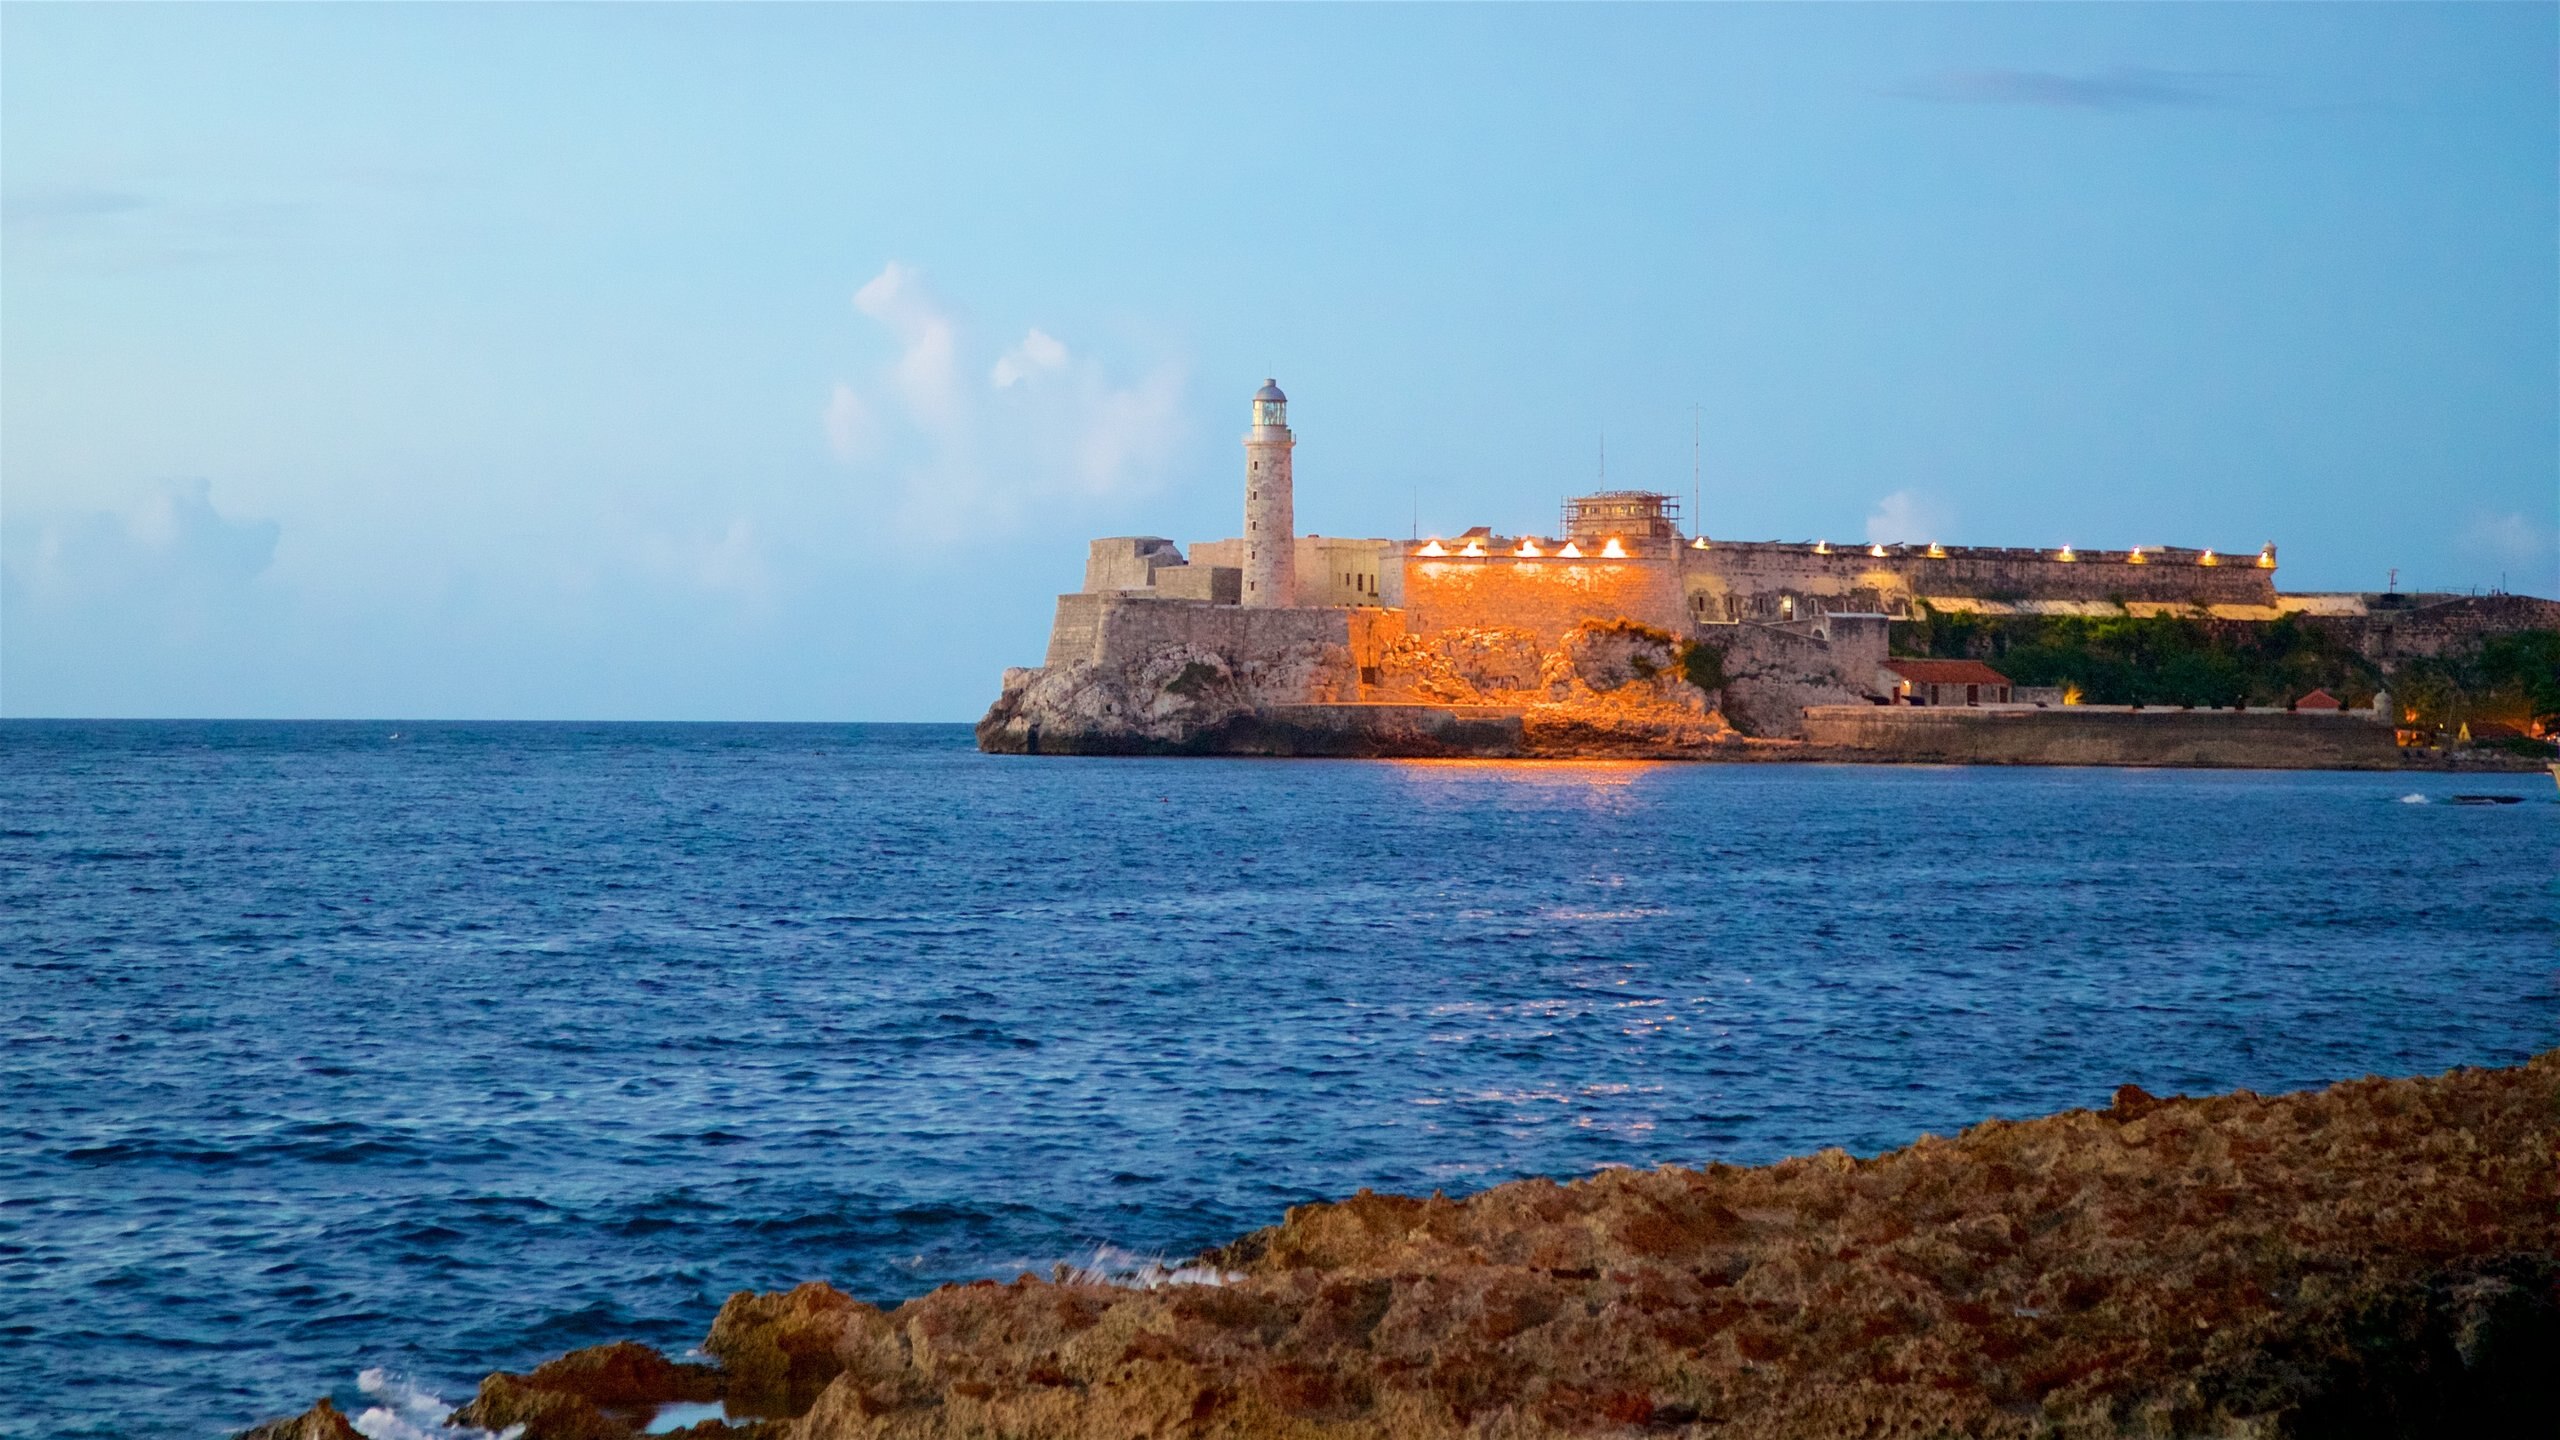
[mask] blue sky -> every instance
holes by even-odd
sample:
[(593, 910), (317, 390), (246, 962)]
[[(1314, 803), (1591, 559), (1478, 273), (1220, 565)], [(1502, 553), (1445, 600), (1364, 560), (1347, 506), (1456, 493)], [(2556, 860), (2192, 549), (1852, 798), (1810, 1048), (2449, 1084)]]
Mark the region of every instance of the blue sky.
[(1038, 661), (1054, 594), (1077, 584), (1089, 535), (1235, 533), (1246, 397), (1269, 374), (1293, 395), (1301, 527), (1331, 534), (1543, 528), (1607, 450), (1610, 483), (1687, 491), (1701, 406), (1706, 531), (1731, 538), (1908, 538), (1998, 544), (2282, 546), (2286, 588), (2560, 587), (2560, 193), (2553, 6), (952, 7), (10, 6), (0, 13), (0, 710), (8, 714), (973, 719), (1006, 665)]

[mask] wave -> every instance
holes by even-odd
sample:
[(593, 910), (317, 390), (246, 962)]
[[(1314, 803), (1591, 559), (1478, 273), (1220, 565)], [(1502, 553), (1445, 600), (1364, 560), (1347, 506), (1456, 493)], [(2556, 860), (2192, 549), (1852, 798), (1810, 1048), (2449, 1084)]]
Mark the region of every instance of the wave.
[(453, 1409), (440, 1396), (405, 1377), (378, 1367), (364, 1370), (358, 1377), (358, 1390), (378, 1402), (350, 1418), (354, 1429), (369, 1440), (520, 1440), (525, 1427), (519, 1423), (499, 1432), (449, 1424), (446, 1418)]

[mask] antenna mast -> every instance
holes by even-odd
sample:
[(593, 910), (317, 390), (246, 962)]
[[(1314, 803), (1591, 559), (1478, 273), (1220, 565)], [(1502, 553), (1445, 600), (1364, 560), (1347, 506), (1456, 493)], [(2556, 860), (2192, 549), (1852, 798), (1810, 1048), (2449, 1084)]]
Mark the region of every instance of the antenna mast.
[(1693, 534), (1703, 534), (1702, 473), (1702, 405), (1693, 402), (1693, 507), (1691, 515)]

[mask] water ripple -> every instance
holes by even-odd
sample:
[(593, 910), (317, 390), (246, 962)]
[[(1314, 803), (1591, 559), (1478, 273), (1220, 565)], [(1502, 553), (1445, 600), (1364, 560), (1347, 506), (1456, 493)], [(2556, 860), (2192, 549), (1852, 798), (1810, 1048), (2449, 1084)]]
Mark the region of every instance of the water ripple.
[(2454, 786), (2405, 776), (1738, 767), (1001, 760), (975, 755), (960, 727), (509, 726), (0, 723), (0, 1337), (1, 1435), (216, 1434), (331, 1392), (343, 1408), (421, 1427), (488, 1369), (627, 1334), (684, 1350), (728, 1291), (826, 1277), (874, 1299), (1108, 1255), (1172, 1259), (1352, 1188), (1464, 1191), (1520, 1175), (1889, 1146), (1984, 1118), (2102, 1102), (2112, 1087), (2267, 1090), (2516, 1059), (2560, 1041), (2560, 808), (2539, 776), (2459, 781), (2528, 795), (2517, 807), (2398, 804)]

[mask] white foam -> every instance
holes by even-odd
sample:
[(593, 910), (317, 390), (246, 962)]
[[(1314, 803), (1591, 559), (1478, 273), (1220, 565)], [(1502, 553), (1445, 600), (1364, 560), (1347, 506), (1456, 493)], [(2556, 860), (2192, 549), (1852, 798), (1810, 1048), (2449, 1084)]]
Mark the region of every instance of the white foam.
[(2399, 798), (2399, 803), (2406, 804), (2424, 804), (2431, 803), (2425, 794), (2412, 792)]
[(1108, 1245), (1097, 1246), (1090, 1261), (1081, 1266), (1060, 1265), (1059, 1283), (1093, 1285), (1152, 1290), (1172, 1286), (1197, 1285), (1218, 1286), (1237, 1282), (1246, 1278), (1243, 1272), (1229, 1272), (1202, 1265), (1167, 1266), (1160, 1256), (1143, 1256)]
[(446, 1423), (452, 1408), (440, 1396), (404, 1377), (379, 1367), (366, 1369), (358, 1377), (358, 1390), (380, 1402), (351, 1417), (351, 1426), (368, 1440), (520, 1440), (525, 1428), (521, 1423), (498, 1432)]
[(650, 1435), (663, 1434), (686, 1428), (706, 1420), (726, 1421), (729, 1417), (723, 1404), (716, 1402), (676, 1402), (661, 1406), (642, 1433)]

